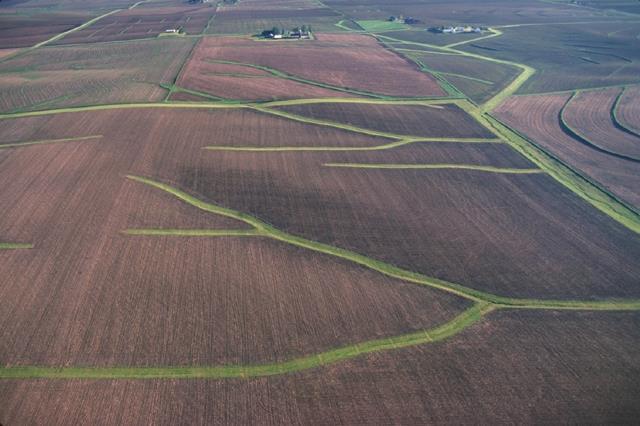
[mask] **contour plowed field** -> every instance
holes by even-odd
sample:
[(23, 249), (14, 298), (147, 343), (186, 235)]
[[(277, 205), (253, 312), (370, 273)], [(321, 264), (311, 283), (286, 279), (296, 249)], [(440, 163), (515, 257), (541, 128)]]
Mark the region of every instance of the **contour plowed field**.
[(207, 154), (186, 141), (204, 144), (213, 138), (199, 128), (188, 138), (190, 120), (182, 115), (181, 142), (172, 137), (171, 111), (145, 110), (116, 110), (0, 121), (4, 135), (35, 138), (39, 128), (47, 127), (42, 138), (103, 134), (102, 138), (3, 150), (0, 180), (3, 202), (0, 213), (0, 238), (34, 243), (34, 249), (0, 252), (0, 275), (13, 278), (0, 283), (0, 342), (0, 365), (201, 365), (255, 363), (282, 360), (359, 342), (429, 328), (452, 319), (468, 303), (451, 295), (389, 278), (337, 258), (254, 237), (169, 237), (126, 235), (121, 232), (130, 228), (241, 229), (247, 226), (232, 219), (206, 216), (165, 193), (153, 194), (143, 184), (126, 180), (125, 175), (145, 170), (145, 176), (162, 175), (160, 159), (165, 156), (179, 158), (183, 152), (202, 157)]
[[(373, 417), (377, 423), (429, 424), (504, 423), (633, 423), (640, 413), (635, 397), (640, 390), (636, 375), (639, 368), (640, 319), (637, 313), (521, 312), (494, 312), (481, 323), (446, 342), (368, 356), (328, 367), (273, 378), (229, 380), (91, 380), (29, 380), (0, 382), (0, 421), (7, 424), (34, 424), (64, 422), (93, 423), (98, 419), (111, 424), (124, 422), (133, 424), (142, 422), (174, 424), (186, 421), (195, 424), (213, 424), (224, 418), (240, 423), (308, 424), (317, 422), (319, 413), (328, 424), (368, 424)], [(121, 401), (117, 410), (113, 410), (113, 400)]]
[[(197, 76), (197, 62), (222, 60), (264, 66), (297, 77), (344, 88), (349, 88), (392, 96), (420, 97), (441, 96), (445, 94), (434, 78), (418, 70), (415, 66), (380, 46), (374, 38), (361, 35), (316, 34), (318, 40), (288, 41), (259, 41), (242, 38), (216, 37), (202, 39), (189, 66), (194, 67)], [(185, 79), (189, 78), (186, 71)]]
[(631, 87), (627, 88), (620, 101), (618, 112), (618, 117), (622, 120), (623, 124), (638, 133), (640, 133), (640, 87)]
[(428, 106), (406, 105), (384, 105), (348, 103), (317, 103), (286, 106), (278, 108), (288, 112), (308, 117), (337, 122), (380, 131), (405, 135), (428, 137), (475, 138), (490, 138), (495, 136), (476, 121), (471, 116), (455, 105), (440, 105)]
[(564, 119), (569, 126), (590, 141), (597, 145), (613, 152), (640, 159), (640, 137), (628, 133), (616, 127), (612, 121), (611, 110), (621, 89), (608, 89), (610, 90), (582, 92), (573, 99), (564, 110)]
[(564, 94), (539, 96), (519, 96), (510, 98), (496, 109), (497, 116), (509, 125), (522, 132), (561, 160), (593, 179), (625, 201), (640, 208), (640, 164), (600, 152), (569, 136), (560, 128), (559, 114), (570, 95)]

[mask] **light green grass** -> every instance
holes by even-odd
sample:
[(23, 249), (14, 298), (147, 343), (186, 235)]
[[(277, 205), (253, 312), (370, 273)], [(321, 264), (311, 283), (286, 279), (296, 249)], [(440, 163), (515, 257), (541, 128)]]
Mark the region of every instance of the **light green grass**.
[(455, 138), (451, 139), (447, 138), (417, 138), (413, 139), (405, 139), (381, 145), (362, 147), (348, 147), (326, 146), (235, 146), (209, 146), (203, 147), (203, 149), (215, 151), (259, 152), (346, 152), (369, 151), (387, 150), (396, 148), (415, 143), (475, 143), (479, 144), (492, 143), (503, 143), (498, 139), (477, 139)]
[(26, 249), (30, 249), (34, 248), (34, 244), (22, 243), (12, 243), (0, 242), (0, 250), (7, 250)]
[(399, 164), (377, 163), (326, 163), (322, 165), (326, 167), (345, 168), (380, 169), (393, 169), (398, 170), (421, 169), (457, 169), (470, 170), (503, 174), (533, 174), (546, 173), (541, 169), (529, 169), (503, 168), (488, 166), (465, 164)]
[(18, 148), (23, 147), (36, 145), (59, 144), (57, 143), (76, 142), (89, 141), (99, 139), (103, 137), (102, 135), (93, 135), (91, 136), (77, 137), (56, 139), (52, 139), (31, 141), (20, 142), (1, 144), (0, 142), (0, 149)]
[(229, 230), (223, 229), (219, 230), (211, 229), (161, 229), (129, 229), (122, 231), (126, 235), (149, 236), (166, 236), (189, 237), (229, 237), (252, 236), (261, 236), (262, 234), (258, 231), (254, 229), (245, 230), (245, 229), (234, 230), (230, 229)]
[(390, 31), (407, 30), (411, 28), (409, 25), (403, 23), (387, 21), (379, 20), (357, 20), (356, 23), (367, 32), (379, 32)]

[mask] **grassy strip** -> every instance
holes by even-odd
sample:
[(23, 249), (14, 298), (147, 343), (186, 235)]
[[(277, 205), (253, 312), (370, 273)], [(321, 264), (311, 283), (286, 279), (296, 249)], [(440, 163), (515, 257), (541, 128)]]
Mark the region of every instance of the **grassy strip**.
[(545, 173), (545, 171), (541, 169), (528, 169), (502, 168), (490, 166), (463, 164), (394, 164), (372, 163), (326, 163), (322, 165), (327, 167), (346, 168), (381, 169), (398, 169), (402, 170), (413, 169), (456, 169), (473, 170), (493, 173), (514, 174), (532, 174)]
[(265, 71), (276, 77), (293, 81), (300, 83), (332, 90), (342, 92), (363, 96), (382, 99), (387, 99), (388, 96), (371, 92), (364, 91), (337, 86), (332, 85), (303, 78), (293, 75), (271, 68), (259, 65), (234, 61), (220, 60), (207, 60), (207, 62), (218, 64), (238, 65)]
[(485, 119), (495, 128), (498, 133), (503, 135), (506, 141), (516, 150), (541, 168), (547, 171), (549, 175), (590, 204), (605, 214), (635, 232), (640, 233), (640, 213), (592, 180), (575, 170), (534, 142), (489, 114), (484, 114)]
[(615, 127), (622, 131), (637, 137), (640, 137), (640, 132), (625, 124), (618, 116), (618, 112), (621, 100), (627, 90), (627, 87), (624, 87), (618, 95), (612, 107), (610, 112), (612, 121)]
[(169, 185), (146, 178), (129, 175), (129, 179), (160, 189), (193, 206), (205, 211), (243, 221), (254, 228), (261, 235), (300, 247), (341, 258), (391, 277), (445, 291), (476, 302), (487, 302), (500, 307), (520, 307), (552, 309), (640, 309), (640, 300), (614, 301), (592, 301), (519, 299), (499, 296), (484, 292), (446, 281), (402, 269), (384, 262), (372, 259), (354, 252), (289, 234), (247, 214), (205, 202)]
[(566, 121), (564, 115), (566, 110), (570, 104), (575, 98), (580, 91), (576, 91), (567, 101), (561, 109), (559, 113), (559, 123), (564, 132), (586, 145), (600, 152), (614, 156), (618, 158), (634, 162), (640, 162), (640, 158), (631, 156), (608, 149), (592, 141), (570, 126)]
[(164, 379), (201, 379), (205, 378), (218, 379), (260, 377), (284, 374), (325, 366), (374, 352), (385, 351), (440, 341), (451, 337), (481, 320), (491, 310), (493, 306), (479, 302), (449, 322), (430, 330), (425, 330), (394, 337), (374, 340), (343, 347), (278, 363), (239, 366), (229, 365), (202, 367), (51, 367), (26, 366), (0, 367), (0, 379)]
[(0, 242), (0, 250), (5, 250), (26, 249), (30, 249), (34, 248), (34, 244), (24, 243), (6, 243)]
[(262, 234), (258, 231), (254, 229), (237, 229), (222, 230), (214, 229), (128, 229), (121, 232), (124, 233), (122, 234), (140, 236), (169, 236), (192, 237), (229, 237), (252, 236), (261, 236)]
[(392, 149), (414, 143), (502, 143), (501, 139), (469, 139), (463, 138), (459, 139), (439, 138), (417, 138), (415, 139), (406, 139), (386, 144), (368, 147), (355, 147), (309, 146), (270, 146), (266, 147), (254, 146), (209, 146), (203, 147), (203, 149), (217, 151), (259, 152), (341, 152), (364, 151), (371, 151)]
[(22, 142), (11, 143), (5, 144), (0, 144), (0, 149), (18, 148), (27, 146), (40, 145), (52, 144), (68, 142), (76, 142), (92, 140), (99, 139), (103, 137), (102, 135), (94, 135), (90, 136), (79, 137), (56, 139), (42, 140)]

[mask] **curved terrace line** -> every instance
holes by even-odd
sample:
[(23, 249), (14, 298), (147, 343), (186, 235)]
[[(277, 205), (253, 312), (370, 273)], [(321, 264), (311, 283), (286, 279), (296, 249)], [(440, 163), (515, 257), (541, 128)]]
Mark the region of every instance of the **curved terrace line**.
[(507, 174), (535, 174), (546, 173), (544, 170), (537, 168), (517, 169), (519, 168), (503, 168), (491, 166), (487, 166), (466, 164), (399, 164), (377, 163), (325, 163), (322, 165), (326, 167), (343, 168), (378, 169), (394, 169), (398, 170), (421, 169), (458, 169), (479, 171), (492, 173)]
[(0, 143), (0, 149), (18, 148), (21, 147), (37, 145), (42, 145), (62, 143), (69, 142), (77, 142), (88, 141), (102, 138), (104, 135), (91, 135), (93, 136), (73, 137), (69, 138), (53, 139), (30, 141), (20, 142), (4, 143)]
[(565, 118), (565, 114), (566, 110), (579, 92), (577, 90), (567, 101), (560, 110), (558, 116), (560, 126), (564, 132), (574, 139), (587, 146), (599, 152), (621, 159), (631, 161), (636, 163), (640, 163), (640, 158), (624, 154), (604, 147), (590, 140), (568, 124)]
[(613, 124), (620, 130), (637, 137), (640, 138), (640, 131), (637, 130), (623, 122), (618, 116), (618, 111), (620, 106), (621, 100), (627, 91), (629, 87), (624, 87), (618, 95), (611, 109), (611, 116)]

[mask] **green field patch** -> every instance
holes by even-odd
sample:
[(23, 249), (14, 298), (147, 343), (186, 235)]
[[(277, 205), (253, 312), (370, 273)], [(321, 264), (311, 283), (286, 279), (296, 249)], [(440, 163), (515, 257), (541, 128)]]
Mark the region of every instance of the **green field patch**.
[(356, 23), (367, 32), (397, 31), (398, 30), (408, 30), (412, 28), (408, 25), (403, 23), (397, 22), (378, 20), (357, 20)]

